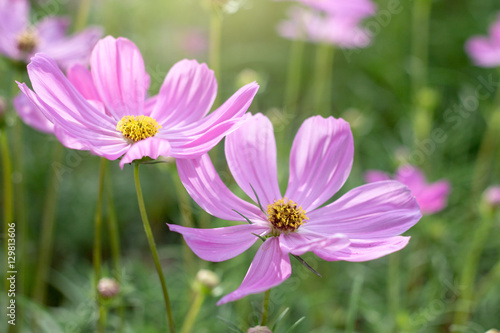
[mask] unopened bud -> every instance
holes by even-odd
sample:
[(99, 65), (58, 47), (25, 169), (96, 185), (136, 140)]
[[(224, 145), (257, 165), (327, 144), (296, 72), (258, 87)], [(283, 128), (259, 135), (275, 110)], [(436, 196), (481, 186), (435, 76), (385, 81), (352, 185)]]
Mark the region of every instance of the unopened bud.
[(245, 85), (254, 82), (258, 82), (260, 86), (264, 80), (263, 80), (259, 74), (259, 73), (252, 69), (244, 69), (237, 75), (236, 80), (236, 88), (239, 88)]
[(487, 204), (493, 207), (498, 207), (500, 204), (500, 186), (496, 185), (495, 186), (491, 186), (485, 190), (484, 194), (484, 198)]
[(199, 271), (198, 272), (196, 278), (199, 283), (206, 287), (210, 289), (212, 289), (216, 287), (220, 284), (220, 279), (218, 275), (210, 270), (203, 269)]
[(6, 112), (7, 108), (7, 104), (5, 99), (1, 96), (0, 97), (0, 117)]
[(500, 333), (500, 331), (499, 331), (496, 329), (491, 329), (486, 332), (484, 333)]
[(97, 288), (100, 295), (104, 298), (111, 298), (115, 296), (119, 293), (120, 288), (118, 283), (115, 279), (109, 278), (103, 278), (99, 280)]
[(247, 332), (248, 333), (272, 333), (272, 332), (268, 327), (264, 326), (254, 326), (256, 327), (249, 328)]

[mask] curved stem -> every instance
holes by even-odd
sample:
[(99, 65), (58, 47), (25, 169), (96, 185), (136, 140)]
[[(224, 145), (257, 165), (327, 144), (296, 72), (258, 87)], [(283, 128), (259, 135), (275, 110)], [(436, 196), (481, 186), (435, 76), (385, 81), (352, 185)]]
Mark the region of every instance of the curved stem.
[(169, 297), (165, 281), (156, 246), (147, 215), (144, 202), (139, 176), (139, 164), (134, 164), (134, 178), (138, 201), (141, 217), (148, 242), (150, 249), (154, 262), (160, 281), (165, 302), (168, 322), (169, 324), (170, 332), (174, 333), (175, 329)]
[[(42, 305), (44, 303), (46, 295), (46, 286), (48, 278), (48, 274), (51, 263), (52, 256), (54, 229), (56, 216), (56, 206), (59, 189), (60, 181), (57, 176), (56, 170), (51, 169), (47, 195), (45, 199), (45, 203), (42, 221), (39, 250), (36, 272), (35, 277), (36, 275), (33, 298)], [(61, 160), (63, 155), (64, 149), (62, 145), (57, 142), (53, 146), (53, 162), (58, 164)]]
[[(221, 76), (220, 66), (221, 62), (220, 58), (221, 50), (222, 18), (222, 14), (216, 11), (217, 10), (212, 10), (210, 20), (209, 46), (209, 63), (210, 67), (214, 72), (216, 78), (219, 83), (219, 87), (221, 84)], [(219, 96), (218, 94), (214, 102), (213, 106), (218, 107), (219, 105)]]
[(263, 306), (263, 313), (262, 317), (261, 326), (265, 326), (267, 325), (268, 313), (269, 304), (270, 294), (271, 289), (270, 289), (265, 292)]
[(202, 290), (198, 290), (191, 306), (187, 315), (186, 315), (184, 323), (181, 330), (181, 333), (190, 333), (194, 324), (196, 318), (198, 314), (205, 299), (205, 294)]
[(104, 307), (100, 296), (97, 289), (98, 283), (101, 277), (101, 262), (102, 250), (101, 246), (102, 240), (102, 208), (104, 181), (107, 161), (105, 158), (101, 158), (99, 174), (98, 196), (94, 221), (95, 228), (94, 233), (94, 239), (93, 260), (95, 276), (93, 288), (96, 295), (96, 299), (99, 309), (98, 332), (104, 332), (105, 328), (105, 322)]
[(325, 116), (330, 115), (331, 85), (333, 66), (334, 49), (332, 45), (325, 44), (318, 45), (315, 63), (315, 83), (313, 106), (313, 112)]
[(286, 86), (284, 107), (290, 114), (295, 115), (298, 104), (300, 89), (300, 85), (302, 70), (302, 64), (303, 60), (304, 48), (305, 43), (300, 40), (296, 40), (291, 43), (290, 57), (288, 70), (288, 74)]
[(86, 26), (90, 10), (92, 0), (81, 0), (75, 24), (75, 31), (83, 30), (82, 29)]

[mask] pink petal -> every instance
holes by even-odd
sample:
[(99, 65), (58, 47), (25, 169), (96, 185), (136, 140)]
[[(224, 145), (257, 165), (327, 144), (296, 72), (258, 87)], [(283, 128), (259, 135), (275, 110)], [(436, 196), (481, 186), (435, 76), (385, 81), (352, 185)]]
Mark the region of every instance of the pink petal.
[(396, 237), (372, 239), (350, 239), (351, 242), (349, 246), (339, 251), (339, 250), (327, 248), (319, 249), (315, 250), (314, 253), (324, 260), (331, 261), (338, 261), (340, 260), (354, 262), (359, 262), (373, 260), (394, 252), (398, 251), (405, 247), (408, 244), (410, 237), (396, 236)]
[(477, 66), (486, 67), (495, 67), (500, 66), (500, 45), (493, 44), (488, 38), (484, 37), (471, 37), (467, 42), (465, 46), (466, 51), (473, 60)]
[(318, 115), (307, 119), (300, 128), (293, 142), (290, 158), (290, 176), (286, 196), (301, 205), (307, 212), (321, 205), (335, 194), (344, 184), (350, 172), (352, 166), (354, 150), (352, 133), (348, 123), (343, 120), (330, 117), (326, 119)]
[(226, 137), (225, 150), (227, 162), (232, 175), (238, 184), (245, 192), (250, 197), (257, 203), (257, 199), (252, 189), (253, 187), (258, 197), (265, 210), (267, 205), (282, 198), (278, 184), (276, 154), (276, 146), (273, 129), (272, 125), (268, 118), (261, 114), (257, 114), (252, 117), (240, 128)]
[(424, 190), (427, 185), (426, 181), (425, 176), (421, 170), (413, 166), (409, 165), (406, 165), (399, 167), (394, 178), (398, 181), (408, 186), (412, 190), (413, 195), (417, 196), (420, 192)]
[(422, 214), (432, 214), (442, 210), (446, 207), (447, 203), (447, 199), (449, 194), (451, 190), (451, 186), (449, 182), (445, 181), (439, 181), (428, 186), (416, 196), (416, 199), (419, 204)]
[(25, 124), (37, 130), (48, 134), (52, 134), (54, 130), (54, 126), (45, 116), (40, 109), (28, 99), (25, 95), (21, 93), (14, 98), (13, 103), (16, 110), (18, 114)]
[(421, 216), (420, 210), (416, 200), (406, 186), (396, 181), (382, 181), (364, 185), (353, 189), (331, 204), (308, 213), (309, 221), (300, 228), (320, 234), (329, 234), (340, 233), (345, 234), (350, 238), (366, 239), (395, 236), (401, 234), (417, 223)]
[(10, 58), (19, 59), (23, 56), (18, 49), (16, 43), (17, 35), (29, 27), (29, 14), (30, 8), (28, 0), (2, 0), (0, 3), (0, 54), (4, 54)]
[(86, 66), (89, 64), (90, 56), (92, 50), (103, 33), (102, 28), (98, 27), (89, 27), (82, 31), (73, 35), (62, 38), (57, 41), (52, 41), (48, 43), (41, 45), (38, 52), (42, 52), (47, 54), (56, 60), (60, 67), (66, 70), (70, 66), (74, 64), (80, 64)]
[(209, 112), (217, 93), (217, 83), (213, 71), (208, 68), (206, 64), (200, 64), (195, 60), (182, 60), (174, 65), (168, 73), (158, 95), (157, 103), (151, 115), (155, 119), (161, 124), (170, 126), (168, 127), (183, 126), (200, 120)]
[(298, 232), (298, 233), (281, 234), (279, 237), (281, 246), (283, 251), (296, 255), (303, 255), (304, 253), (324, 248), (335, 249), (337, 251), (349, 246), (350, 242), (346, 236), (342, 234), (337, 234), (325, 236), (309, 233), (302, 233)]
[(391, 177), (386, 173), (381, 171), (375, 170), (369, 170), (365, 173), (364, 177), (366, 182), (368, 183), (380, 181), (391, 180)]
[(123, 166), (128, 163), (131, 163), (135, 160), (139, 160), (147, 156), (154, 160), (158, 158), (159, 156), (168, 157), (170, 153), (171, 149), (169, 142), (166, 140), (154, 137), (152, 137), (133, 143), (130, 148), (125, 154), (120, 161), (120, 166), (123, 170)]
[(97, 90), (108, 111), (118, 120), (127, 115), (139, 115), (143, 114), (143, 108), (147, 90), (146, 81), (146, 73), (143, 59), (136, 45), (127, 39), (123, 38), (114, 39), (113, 37), (109, 36), (98, 42), (93, 51), (91, 57), (91, 70), (94, 83)]
[(99, 100), (99, 95), (96, 89), (92, 80), (92, 76), (90, 71), (84, 66), (80, 64), (76, 64), (68, 68), (67, 75), (68, 79), (83, 97), (88, 100)]
[(167, 224), (170, 230), (182, 234), (186, 242), (193, 252), (203, 260), (218, 262), (224, 261), (235, 257), (247, 250), (259, 239), (256, 235), (260, 235), (266, 232), (269, 228), (252, 224), (239, 225), (235, 226), (210, 229), (206, 229), (188, 228), (172, 224)]
[(370, 16), (375, 15), (376, 11), (376, 5), (370, 0), (351, 0), (347, 1), (343, 0), (300, 0), (298, 1), (306, 5), (314, 8), (318, 10), (324, 11), (330, 14), (341, 16), (346, 16), (355, 17), (361, 19)]
[(289, 257), (280, 247), (279, 239), (275, 237), (270, 237), (261, 246), (257, 252), (247, 273), (240, 287), (217, 302), (217, 306), (225, 303), (237, 300), (251, 294), (261, 293), (274, 287), (280, 284), (287, 279), (291, 274), (291, 267)]
[(70, 24), (69, 18), (65, 17), (46, 17), (37, 23), (37, 32), (40, 39), (40, 48), (43, 48), (51, 43), (57, 42), (64, 38), (65, 38), (66, 32)]
[(206, 154), (196, 159), (177, 159), (176, 162), (179, 176), (185, 188), (196, 203), (207, 212), (212, 215), (224, 220), (245, 221), (236, 211), (242, 214), (255, 223), (260, 223), (267, 220), (264, 214), (255, 206), (235, 196), (222, 181), (219, 175), (214, 168), (209, 156)]

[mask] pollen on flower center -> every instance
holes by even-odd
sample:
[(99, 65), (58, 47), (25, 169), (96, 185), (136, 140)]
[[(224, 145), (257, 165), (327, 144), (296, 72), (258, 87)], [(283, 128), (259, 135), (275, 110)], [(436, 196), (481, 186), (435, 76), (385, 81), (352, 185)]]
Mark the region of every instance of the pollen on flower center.
[(30, 53), (34, 50), (38, 43), (38, 37), (37, 32), (31, 29), (27, 29), (18, 35), (16, 39), (17, 44), (17, 48), (22, 52), (26, 53)]
[(139, 116), (124, 116), (118, 123), (116, 129), (121, 132), (126, 139), (132, 142), (136, 142), (156, 135), (161, 127), (156, 120), (148, 116), (141, 115)]
[(273, 203), (274, 204), (269, 204), (267, 208), (268, 218), (269, 221), (272, 225), (274, 230), (281, 232), (290, 232), (294, 231), (298, 228), (305, 223), (308, 218), (305, 211), (293, 201), (286, 198), (278, 200)]

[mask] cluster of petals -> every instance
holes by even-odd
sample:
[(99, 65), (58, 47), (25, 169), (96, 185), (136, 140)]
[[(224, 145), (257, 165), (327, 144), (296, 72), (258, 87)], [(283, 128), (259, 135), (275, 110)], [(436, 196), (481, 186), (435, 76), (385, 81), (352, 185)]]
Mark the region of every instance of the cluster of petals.
[[(351, 170), (354, 151), (352, 132), (346, 121), (333, 118), (311, 117), (302, 124), (293, 142), (291, 150), (289, 179), (286, 192), (283, 196), (278, 184), (276, 145), (272, 125), (269, 119), (261, 114), (256, 114), (243, 126), (226, 137), (225, 154), (230, 171), (240, 188), (253, 200), (253, 204), (243, 200), (232, 193), (222, 181), (207, 154), (195, 159), (177, 160), (179, 176), (189, 194), (206, 212), (220, 219), (243, 222), (239, 225), (210, 229), (198, 229), (169, 224), (170, 230), (180, 233), (193, 251), (204, 260), (218, 262), (230, 259), (249, 249), (254, 243), (263, 240), (244, 279), (239, 288), (222, 298), (217, 304), (233, 301), (251, 294), (260, 293), (280, 284), (291, 275), (290, 254), (298, 256), (310, 251), (325, 260), (334, 261), (342, 260), (357, 262), (375, 259), (401, 249), (408, 243), (409, 237), (400, 236), (420, 219), (421, 215), (417, 202), (407, 187), (399, 182), (391, 180), (367, 184), (351, 190), (332, 203), (324, 205), (344, 184)], [(265, 209), (284, 197), (300, 206), (309, 219), (293, 231), (279, 232), (271, 223)]]
[[(445, 180), (441, 180), (431, 184), (427, 183), (425, 176), (421, 170), (414, 166), (410, 165), (402, 165), (396, 172), (394, 179), (404, 184), (410, 188), (418, 203), (423, 214), (425, 215), (437, 213), (446, 207), (449, 194), (451, 190), (451, 186), (449, 182)], [(376, 170), (370, 170), (365, 173), (365, 180), (368, 182), (375, 182), (392, 179), (390, 175), (384, 172)]]
[(466, 43), (465, 48), (468, 54), (477, 66), (486, 67), (496, 67), (500, 66), (500, 13), (497, 18), (497, 19), (489, 29), (489, 36), (475, 36), (470, 38)]
[(321, 43), (332, 44), (342, 48), (360, 48), (368, 46), (371, 42), (371, 34), (368, 30), (361, 27), (360, 23), (362, 19), (375, 13), (375, 6), (370, 0), (348, 1), (334, 1), (300, 0), (308, 7), (298, 6), (292, 6), (288, 12), (288, 19), (281, 22), (277, 28), (278, 32), (282, 37), (294, 40), (304, 40), (316, 43)]
[[(246, 120), (245, 113), (250, 105), (258, 89), (257, 83), (251, 83), (241, 88), (220, 107), (208, 115), (216, 96), (217, 86), (214, 74), (208, 67), (193, 60), (183, 60), (175, 64), (168, 73), (157, 96), (147, 97), (150, 78), (145, 69), (143, 59), (136, 45), (124, 38), (115, 39), (109, 36), (99, 41), (92, 52), (90, 61), (91, 69), (78, 65), (71, 66), (65, 76), (52, 58), (44, 54), (37, 54), (28, 66), (28, 73), (34, 90), (29, 89), (24, 83), (19, 84), (21, 91), (38, 107), (54, 126), (54, 134), (67, 148), (87, 150), (94, 154), (112, 160), (122, 157), (120, 163), (120, 167), (146, 156), (155, 159), (159, 157), (194, 158), (207, 152), (227, 134), (234, 130)], [(132, 142), (123, 135), (117, 128), (121, 120), (129, 117), (151, 117), (159, 126), (158, 132), (153, 136)]]
[[(89, 27), (83, 31), (70, 36), (66, 36), (70, 21), (65, 17), (58, 17), (48, 16), (33, 24), (30, 21), (30, 5), (28, 0), (0, 0), (0, 53), (9, 58), (16, 60), (28, 62), (33, 55), (39, 52), (43, 52), (56, 60), (59, 65), (64, 69), (75, 63), (87, 64), (92, 48), (102, 35), (102, 29), (99, 27)], [(25, 50), (20, 46), (22, 42), (23, 38), (28, 38), (30, 45), (29, 49)]]

